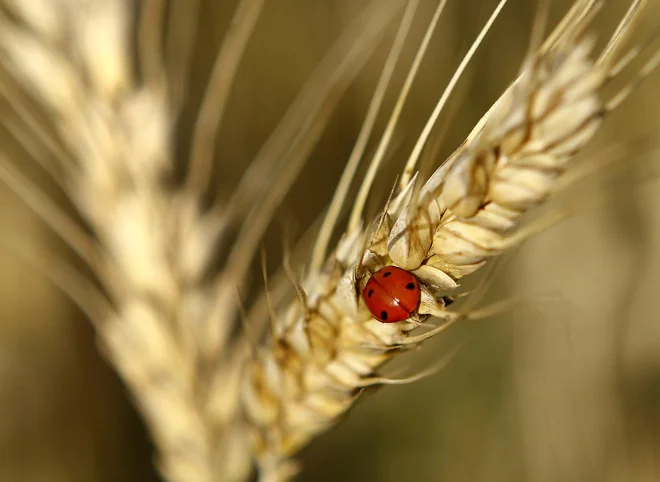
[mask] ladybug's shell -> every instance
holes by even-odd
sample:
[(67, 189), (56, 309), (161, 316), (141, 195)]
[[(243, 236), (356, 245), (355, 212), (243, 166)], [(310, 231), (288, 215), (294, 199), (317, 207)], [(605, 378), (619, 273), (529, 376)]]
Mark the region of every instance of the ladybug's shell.
[(368, 281), (363, 292), (363, 297), (366, 305), (374, 317), (384, 323), (392, 323), (407, 319), (417, 310), (421, 297), (419, 281), (412, 273), (394, 266), (388, 266), (376, 272)]

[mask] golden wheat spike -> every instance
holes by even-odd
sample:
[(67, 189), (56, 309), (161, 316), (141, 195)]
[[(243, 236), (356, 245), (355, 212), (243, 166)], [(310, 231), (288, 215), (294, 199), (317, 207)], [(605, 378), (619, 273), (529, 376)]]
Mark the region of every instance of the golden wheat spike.
[[(443, 266), (450, 271), (475, 268), (488, 256), (508, 247), (507, 242), (499, 240), (503, 232), (512, 228), (521, 214), (534, 205), (542, 202), (552, 192), (555, 180), (563, 170), (565, 164), (595, 133), (610, 102), (603, 104), (598, 95), (608, 75), (607, 65), (591, 65), (588, 59), (590, 42), (577, 40), (585, 26), (577, 22), (574, 28), (565, 30), (562, 36), (553, 38), (554, 44), (549, 48), (542, 48), (530, 68), (523, 73), (495, 105), (468, 139), (432, 177), (422, 190), (419, 197), (397, 221), (389, 240), (389, 255), (396, 264), (407, 269), (417, 269), (432, 252), (435, 257), (430, 264)], [(592, 18), (589, 3), (578, 18), (588, 22)], [(630, 12), (621, 24), (630, 26), (635, 12)], [(645, 77), (654, 65), (653, 58), (640, 74)], [(561, 56), (561, 67), (554, 66)], [(566, 43), (572, 50), (564, 51)], [(615, 38), (621, 34), (620, 28), (615, 34)]]
[[(29, 204), (94, 268), (107, 293), (113, 309), (95, 311), (81, 299), (86, 291), (68, 278), (57, 282), (94, 319), (105, 352), (130, 389), (159, 450), (159, 468), (167, 480), (187, 482), (246, 479), (253, 456), (251, 433), (240, 416), (238, 389), (249, 352), (247, 338), (230, 345), (225, 338), (241, 315), (235, 290), (257, 244), (250, 234), (258, 238), (270, 215), (318, 137), (340, 95), (374, 49), (391, 18), (400, 9), (400, 2), (373, 2), (348, 28), (263, 151), (266, 165), (277, 164), (283, 177), (276, 179), (263, 202), (264, 209), (244, 221), (249, 244), (240, 236), (227, 264), (227, 272), (218, 277), (228, 296), (216, 298), (218, 284), (210, 286), (204, 279), (216, 238), (227, 215), (200, 212), (201, 185), (196, 181), (179, 190), (171, 183), (173, 146), (171, 133), (180, 104), (177, 100), (185, 88), (187, 59), (181, 58), (181, 46), (166, 45), (166, 60), (173, 85), (161, 78), (159, 28), (148, 15), (164, 8), (156, 1), (143, 5), (141, 25), (147, 30), (139, 40), (144, 84), (137, 82), (129, 47), (132, 10), (128, 1), (62, 0), (67, 8), (50, 12), (44, 2), (14, 2), (7, 5), (12, 15), (0, 15), (3, 31), (0, 41), (2, 60), (23, 86), (57, 121), (55, 129), (73, 162), (62, 175), (66, 191), (95, 234), (97, 245), (82, 237), (74, 224), (20, 175), (20, 171), (6, 161), (0, 168), (0, 176)], [(238, 15), (236, 44), (229, 42), (216, 63), (225, 81), (212, 82), (199, 138), (212, 136), (223, 110), (213, 111), (226, 101), (228, 84), (262, 2), (245, 2)], [(192, 178), (203, 179), (211, 152), (203, 152), (191, 167)], [(186, 2), (173, 2), (170, 12)], [(241, 214), (242, 206), (230, 215)], [(66, 31), (67, 42), (60, 41)]]
[[(242, 400), (254, 430), (258, 461), (263, 480), (286, 480), (295, 469), (290, 457), (316, 435), (334, 425), (353, 404), (360, 388), (374, 379), (374, 372), (397, 352), (442, 333), (458, 320), (483, 316), (483, 312), (453, 313), (433, 294), (435, 289), (454, 290), (459, 279), (482, 267), (488, 257), (500, 253), (539, 230), (538, 224), (519, 229), (521, 214), (544, 202), (558, 188), (558, 181), (571, 160), (591, 138), (601, 124), (606, 105), (601, 93), (609, 71), (609, 61), (598, 65), (591, 54), (593, 42), (583, 34), (600, 5), (596, 2), (578, 2), (548, 39), (528, 59), (521, 74), (472, 132), (465, 143), (436, 171), (418, 192), (411, 188), (415, 178), (400, 185), (401, 191), (367, 230), (361, 232), (356, 221), (350, 221), (347, 232), (321, 270), (308, 269), (301, 283), (304, 303), (298, 298), (278, 313), (278, 326), (257, 353), (242, 384)], [(389, 264), (412, 270), (422, 282), (420, 306), (407, 322), (385, 324), (375, 321), (360, 298), (370, 274)], [(613, 37), (625, 35), (642, 5), (636, 2)], [(418, 323), (429, 315), (442, 320), (437, 327), (428, 329)], [(425, 130), (411, 156), (413, 164), (426, 141)], [(653, 60), (639, 74), (645, 76), (655, 64)], [(566, 215), (558, 212), (558, 218), (546, 218), (544, 226)], [(475, 42), (475, 48), (489, 27), (490, 21)], [(418, 328), (426, 330), (421, 335), (413, 332)], [(436, 121), (434, 112), (428, 125)]]

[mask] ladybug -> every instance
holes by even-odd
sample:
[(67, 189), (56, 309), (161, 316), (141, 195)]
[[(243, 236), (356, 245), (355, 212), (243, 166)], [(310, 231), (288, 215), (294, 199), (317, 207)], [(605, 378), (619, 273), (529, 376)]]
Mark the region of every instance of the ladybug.
[(421, 293), (419, 281), (415, 275), (403, 269), (393, 266), (388, 266), (376, 272), (368, 281), (363, 292), (363, 297), (366, 305), (374, 318), (384, 323), (393, 323), (408, 319), (417, 309), (421, 299)]

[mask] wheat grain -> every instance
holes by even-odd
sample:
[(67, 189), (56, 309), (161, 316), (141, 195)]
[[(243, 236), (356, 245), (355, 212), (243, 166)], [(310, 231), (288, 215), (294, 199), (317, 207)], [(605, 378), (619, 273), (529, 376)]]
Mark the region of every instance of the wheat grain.
[[(233, 79), (264, 2), (243, 0), (217, 59), (193, 137), (190, 172), (181, 188), (173, 180), (173, 126), (185, 94), (190, 34), (182, 44), (167, 43), (164, 63), (160, 46), (163, 1), (151, 0), (142, 6), (139, 46), (142, 82), (133, 71), (129, 46), (130, 4), (119, 0), (59, 0), (57, 10), (43, 0), (5, 2), (14, 19), (0, 14), (2, 61), (56, 120), (56, 140), (17, 102), (14, 110), (36, 142), (55, 154), (53, 163), (44, 165), (66, 191), (92, 229), (95, 240), (77, 226), (4, 158), (0, 164), (0, 175), (90, 266), (107, 291), (103, 296), (74, 276), (53, 278), (93, 319), (108, 357), (130, 389), (159, 448), (161, 473), (171, 481), (245, 480), (256, 460), (262, 480), (287, 480), (298, 470), (292, 458), (309, 440), (339, 421), (365, 387), (418, 379), (393, 380), (377, 375), (380, 366), (398, 353), (442, 332), (458, 321), (483, 316), (482, 312), (452, 312), (437, 293), (455, 290), (460, 279), (483, 266), (489, 256), (498, 255), (540, 229), (536, 226), (520, 229), (521, 216), (553, 195), (570, 160), (593, 136), (605, 115), (626, 97), (636, 82), (607, 100), (602, 90), (640, 50), (634, 50), (614, 62), (644, 3), (636, 0), (598, 59), (593, 59), (591, 39), (582, 35), (601, 2), (579, 0), (544, 43), (533, 47), (518, 77), (461, 145), (420, 188), (416, 166), (433, 128), (465, 68), (507, 1), (500, 2), (446, 88), (404, 167), (401, 178), (384, 210), (363, 230), (364, 207), (420, 63), (446, 2), (440, 1), (356, 199), (344, 235), (328, 256), (327, 252), (349, 187), (362, 157), (418, 3), (409, 1), (356, 147), (321, 228), (309, 262), (300, 279), (286, 258), (283, 268), (296, 289), (292, 300), (285, 298), (284, 284), (277, 282), (264, 293), (265, 317), (250, 318), (241, 337), (231, 335), (242, 310), (237, 296), (265, 228), (310, 153), (335, 104), (375, 46), (401, 2), (373, 2), (338, 41), (246, 173), (228, 207), (201, 208), (213, 156), (212, 141), (221, 122)], [(390, 263), (414, 272), (423, 283), (421, 306), (409, 321), (385, 325), (373, 319), (359, 297), (370, 274)], [(224, 268), (209, 285), (205, 279), (216, 242), (238, 219), (244, 222)], [(265, 190), (265, 170), (279, 172), (271, 188)], [(660, 59), (656, 55), (639, 72), (644, 78)], [(429, 315), (442, 321), (438, 326), (423, 323)], [(29, 137), (14, 131), (27, 147)], [(3, 83), (2, 95), (13, 97)], [(173, 2), (177, 13), (185, 2)]]

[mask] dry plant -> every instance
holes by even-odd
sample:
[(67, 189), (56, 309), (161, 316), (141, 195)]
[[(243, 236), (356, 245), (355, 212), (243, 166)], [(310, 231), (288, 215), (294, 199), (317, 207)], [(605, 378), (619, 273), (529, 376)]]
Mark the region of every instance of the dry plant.
[[(640, 47), (623, 48), (646, 3), (634, 0), (604, 48), (595, 54), (589, 27), (603, 1), (578, 0), (546, 38), (546, 8), (541, 1), (526, 58), (516, 78), (448, 160), (427, 154), (428, 166), (420, 162), (438, 134), (434, 128), (472, 58), (507, 2), (499, 2), (455, 72), (409, 154), (388, 199), (374, 217), (366, 212), (406, 101), (447, 1), (439, 1), (354, 197), (350, 189), (365, 155), (418, 7), (418, 0), (374, 1), (353, 19), (303, 88), (226, 203), (210, 203), (215, 142), (241, 58), (263, 8), (263, 0), (241, 0), (215, 61), (194, 128), (185, 176), (177, 178), (173, 133), (186, 96), (191, 40), (182, 13), (197, 3), (144, 0), (137, 7), (123, 0), (57, 0), (6, 0), (1, 17), (2, 93), (15, 112), (8, 129), (70, 199), (83, 220), (79, 223), (45, 195), (6, 154), (0, 163), (0, 176), (86, 263), (101, 287), (70, 267), (48, 270), (49, 277), (90, 317), (105, 354), (129, 388), (157, 446), (160, 472), (166, 480), (187, 482), (248, 479), (255, 464), (261, 481), (289, 480), (299, 469), (293, 458), (311, 439), (338, 423), (367, 387), (412, 382), (445, 365), (445, 356), (431, 370), (403, 379), (384, 378), (379, 371), (386, 361), (464, 321), (483, 318), (510, 305), (474, 310), (470, 302), (448, 306), (460, 292), (459, 281), (536, 233), (570, 215), (575, 205), (524, 223), (523, 215), (593, 170), (571, 170), (571, 161), (591, 139), (607, 116), (660, 61)], [(341, 97), (395, 22), (398, 27), (361, 130), (329, 207), (310, 234), (312, 248), (285, 255), (280, 272), (269, 280), (263, 261), (264, 288), (247, 307), (240, 301), (264, 233), (280, 203), (309, 156)], [(386, 324), (374, 320), (361, 298), (366, 283), (373, 272), (392, 264), (414, 273), (421, 283), (421, 302), (408, 321)], [(607, 90), (642, 53), (647, 57), (618, 91)], [(182, 32), (164, 35), (165, 18), (178, 18)], [(48, 126), (36, 119), (40, 109), (53, 121)]]

